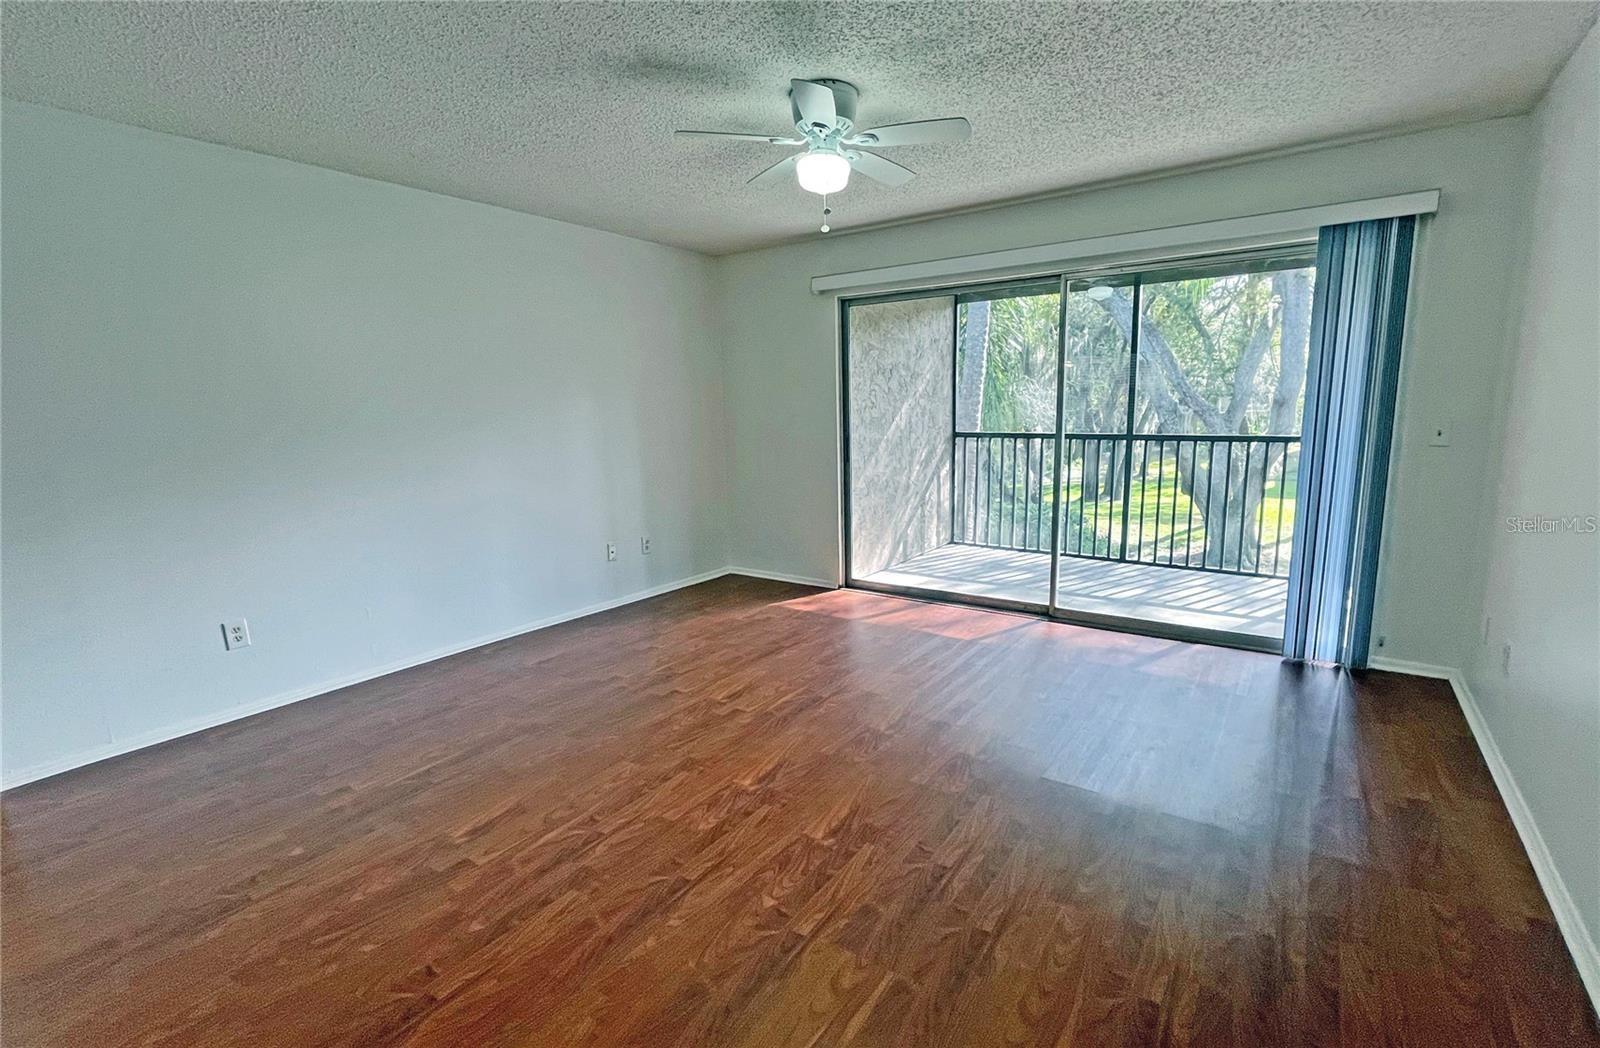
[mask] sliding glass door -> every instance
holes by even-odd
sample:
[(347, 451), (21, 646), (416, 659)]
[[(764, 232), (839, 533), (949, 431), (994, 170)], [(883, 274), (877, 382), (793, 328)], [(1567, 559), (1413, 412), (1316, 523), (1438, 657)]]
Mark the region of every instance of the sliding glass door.
[(1064, 374), (1069, 376), (1064, 407), (1063, 529), (1054, 612), (1092, 621), (1144, 625), (1156, 632), (1213, 635), (1238, 643), (1267, 647), (1280, 642), (1295, 509), (1294, 485), (1309, 329), (1312, 274), (1308, 257), (1294, 256), (1237, 260), (1070, 283)]
[(1213, 261), (1128, 273), (1086, 274), (848, 302), (844, 305), (849, 575), (851, 584), (1036, 610), (1079, 621), (1263, 647), (1280, 642), (1296, 508), (1295, 480), (1314, 274), (1307, 253), (1296, 250), (1271, 256)]

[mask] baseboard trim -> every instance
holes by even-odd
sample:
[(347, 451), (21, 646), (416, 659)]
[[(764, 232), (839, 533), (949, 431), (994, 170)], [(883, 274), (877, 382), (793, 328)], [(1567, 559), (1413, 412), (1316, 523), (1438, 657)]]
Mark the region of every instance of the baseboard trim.
[(837, 581), (750, 568), (731, 566), (725, 569), (725, 573), (747, 576), (762, 579), (830, 589), (836, 589), (840, 587)]
[(1369, 659), (1369, 668), (1379, 670), (1450, 681), (1456, 676), (1455, 671), (1445, 667), (1412, 661), (1375, 657)]
[(1442, 679), (1449, 683), (1521, 840), (1596, 1013), (1600, 1015), (1600, 952), (1557, 868), (1531, 811), (1463, 674), (1454, 669), (1399, 660), (1371, 660), (1373, 668)]
[(0, 792), (276, 709), (471, 650), (719, 578), (738, 570), (719, 568), (537, 620), (373, 668), (226, 709), (215, 714), (133, 736), (42, 763), (0, 777)]
[(1583, 919), (1546, 845), (1533, 815), (1491, 732), (1471, 690), (1460, 673), (1452, 672), (1448, 679), (1521, 839), (1595, 1011), (1600, 1015), (1600, 949)]

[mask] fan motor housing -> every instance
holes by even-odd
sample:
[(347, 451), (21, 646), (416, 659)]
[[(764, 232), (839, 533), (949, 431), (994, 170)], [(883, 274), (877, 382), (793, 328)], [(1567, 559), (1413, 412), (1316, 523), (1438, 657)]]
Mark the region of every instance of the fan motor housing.
[[(853, 126), (856, 117), (859, 92), (855, 85), (846, 81), (830, 78), (818, 78), (811, 81), (827, 88), (833, 94), (836, 111), (842, 122), (847, 122)], [(802, 123), (802, 117), (791, 93), (791, 111), (794, 122), (798, 125)]]

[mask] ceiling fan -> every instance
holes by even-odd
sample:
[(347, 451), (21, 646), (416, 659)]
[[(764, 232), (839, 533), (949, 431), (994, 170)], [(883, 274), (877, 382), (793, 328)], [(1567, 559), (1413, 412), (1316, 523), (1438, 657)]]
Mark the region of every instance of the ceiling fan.
[(772, 145), (805, 146), (804, 150), (776, 163), (747, 180), (749, 185), (771, 184), (793, 172), (801, 188), (822, 196), (845, 189), (852, 169), (888, 186), (901, 186), (916, 175), (912, 170), (861, 147), (881, 148), (908, 145), (964, 142), (971, 134), (971, 124), (963, 117), (940, 118), (887, 125), (860, 131), (855, 130), (858, 90), (854, 85), (842, 80), (824, 78), (815, 80), (791, 79), (790, 99), (796, 137), (736, 132), (678, 130), (675, 135), (754, 141)]

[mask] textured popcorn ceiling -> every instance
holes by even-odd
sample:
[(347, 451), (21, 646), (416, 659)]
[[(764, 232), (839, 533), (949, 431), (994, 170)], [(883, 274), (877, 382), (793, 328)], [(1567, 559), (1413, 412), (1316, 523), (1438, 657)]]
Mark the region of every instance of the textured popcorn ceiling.
[(972, 118), (975, 137), (964, 146), (908, 147), (886, 152), (921, 175), (902, 189), (883, 188), (859, 176), (835, 199), (837, 230), (1323, 140), (1527, 111), (1596, 16), (1593, 3), (1321, 3), (1014, 5), (745, 4), (108, 4), (4, 3), (3, 89), (8, 96), (714, 253), (792, 239), (815, 230), (819, 200), (790, 184), (747, 190), (744, 180), (784, 154), (774, 146), (673, 140), (673, 127), (787, 131), (787, 79), (832, 76), (858, 83), (865, 125), (956, 114)]

